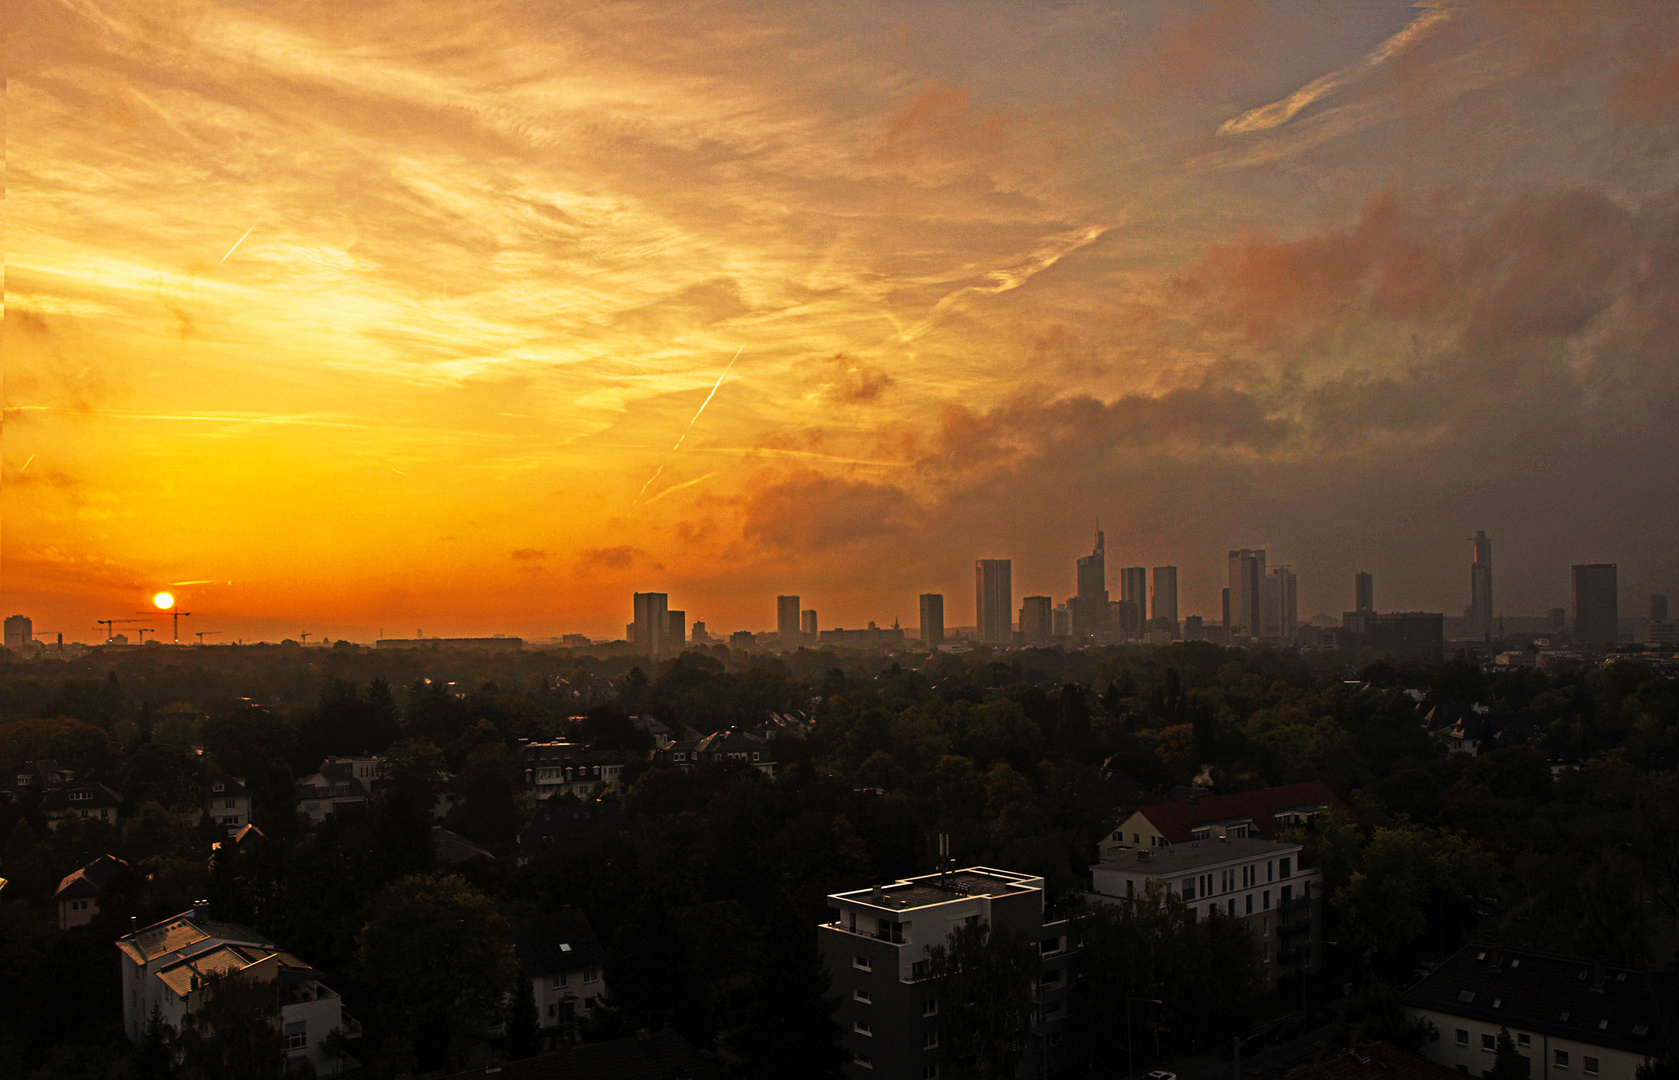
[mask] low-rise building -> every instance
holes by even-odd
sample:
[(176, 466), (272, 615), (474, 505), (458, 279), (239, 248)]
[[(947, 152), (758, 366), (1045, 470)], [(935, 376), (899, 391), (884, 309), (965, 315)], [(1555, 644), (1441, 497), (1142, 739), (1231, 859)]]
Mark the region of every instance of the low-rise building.
[(1679, 995), (1674, 976), (1485, 945), (1471, 945), (1456, 953), (1400, 997), (1407, 1016), (1433, 1024), (1439, 1039), (1423, 1043), (1422, 1053), (1427, 1058), (1466, 1075), (1486, 1075), (1494, 1064), (1499, 1031), (1508, 1029), (1520, 1055), (1527, 1060), (1530, 1080), (1633, 1080), (1642, 1062), (1672, 1057), (1679, 1018)]
[(103, 784), (94, 781), (80, 780), (67, 782), (44, 792), (40, 805), (49, 829), (56, 830), (67, 820), (74, 818), (103, 821), (117, 826), (123, 801), (122, 795)]
[(515, 952), (525, 978), (530, 981), (537, 1006), (539, 1027), (551, 1034), (574, 1032), (577, 1022), (591, 1015), (607, 991), (602, 973), (605, 951), (582, 912), (568, 905), (558, 911), (519, 918), (514, 923)]
[(237, 832), (251, 821), (251, 797), (244, 778), (221, 774), (212, 777), (207, 802), (207, 813), (231, 835)]
[(631, 820), (622, 806), (616, 802), (597, 801), (576, 805), (549, 803), (539, 806), (518, 836), (518, 864), (524, 865), (536, 857), (545, 846), (559, 836), (604, 832), (627, 839), (631, 834)]
[(357, 760), (330, 758), (323, 762), (318, 772), (298, 780), (294, 787), (299, 810), (308, 816), (314, 824), (319, 825), (331, 814), (343, 807), (367, 805), (372, 785), (358, 776)]
[(351, 1038), (360, 1036), (360, 1025), (343, 1012), (340, 996), (319, 981), (319, 973), (246, 926), (211, 919), (208, 903), (199, 902), (190, 910), (134, 932), (115, 942), (120, 954), (124, 1031), (134, 1044), (143, 1043), (153, 1014), (178, 1031), (186, 1016), (203, 1006), (209, 983), (215, 978), (231, 975), (279, 984), (280, 1016), (288, 1068), (307, 1060), (320, 1076), (335, 1076), (351, 1063), (327, 1052), (328, 1039), (336, 1030)]
[(766, 774), (773, 775), (776, 766), (766, 739), (751, 732), (732, 727), (726, 730), (715, 732), (698, 741), (692, 752), (695, 763), (700, 764), (733, 760), (748, 764)]
[(850, 1059), (845, 1068), (847, 1077), (934, 1078), (944, 1075), (945, 1046), (940, 989), (932, 977), (929, 948), (945, 944), (951, 931), (975, 919), (1021, 933), (1039, 949), (1042, 965), (1034, 999), (1032, 1030), (1018, 1074), (1032, 1077), (1062, 1067), (1070, 1049), (1065, 1042), (1068, 990), (1074, 974), (1070, 925), (1046, 909), (1042, 877), (981, 867), (900, 880), (891, 885), (829, 895), (830, 921), (818, 928), (818, 944), (841, 1004), (836, 1017), (845, 1029), (843, 1043)]
[(525, 743), (519, 750), (524, 776), (527, 804), (533, 808), (555, 795), (568, 794), (587, 799), (593, 796), (597, 787), (607, 791), (619, 791), (621, 772), (630, 755), (616, 750), (593, 750), (576, 742)]
[(1201, 920), (1223, 916), (1243, 920), (1254, 938), (1256, 967), (1266, 985), (1274, 986), (1279, 977), (1318, 971), (1320, 966), (1322, 879), (1316, 867), (1302, 866), (1303, 846), (1252, 836), (1202, 840), (1117, 853), (1092, 867), (1092, 891), (1086, 898), (1093, 903), (1110, 903), (1147, 896), (1153, 886), (1163, 900), (1175, 895)]
[(1353, 823), (1360, 821), (1356, 814), (1320, 780), (1224, 796), (1193, 796), (1184, 800), (1142, 807), (1120, 823), (1099, 848), (1103, 859), (1114, 858), (1119, 852), (1137, 848), (1153, 848), (1205, 839), (1220, 839), (1259, 836), (1275, 839), (1288, 829), (1308, 825), (1316, 815), (1329, 810), (1341, 811)]
[(89, 924), (99, 912), (99, 898), (106, 886), (130, 865), (126, 862), (108, 854), (103, 855), (61, 879), (53, 897), (58, 909), (59, 926), (61, 930)]

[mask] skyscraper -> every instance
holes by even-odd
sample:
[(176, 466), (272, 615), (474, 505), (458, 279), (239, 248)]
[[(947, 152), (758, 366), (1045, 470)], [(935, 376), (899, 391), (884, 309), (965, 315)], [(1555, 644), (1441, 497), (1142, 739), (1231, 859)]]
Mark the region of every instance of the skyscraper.
[(32, 620), (28, 617), (20, 614), (7, 617), (4, 621), (4, 644), (8, 647), (20, 648), (32, 643)]
[(1177, 566), (1157, 566), (1152, 569), (1153, 579), (1152, 619), (1168, 619), (1175, 628), (1178, 622)]
[(1471, 579), (1472, 593), (1467, 622), (1470, 636), (1489, 637), (1493, 632), (1493, 574), (1491, 542), (1484, 531), (1478, 531), (1473, 540), (1473, 557)]
[(799, 595), (782, 595), (777, 597), (777, 628), (778, 636), (783, 643), (796, 643), (799, 637), (800, 599)]
[(1030, 596), (1024, 598), (1019, 616), (1020, 630), (1024, 644), (1042, 646), (1050, 644), (1053, 634), (1053, 623), (1052, 619), (1053, 605), (1052, 598), (1047, 596)]
[(1233, 638), (1240, 635), (1259, 636), (1262, 631), (1263, 584), (1266, 576), (1266, 549), (1234, 549), (1229, 552), (1229, 599), (1227, 623)]
[(638, 653), (656, 658), (664, 651), (669, 630), (668, 593), (634, 593), (633, 598), (634, 621), (632, 625), (634, 639), (631, 643)]
[(1096, 635), (1106, 628), (1109, 602), (1105, 573), (1105, 540), (1103, 531), (1097, 530), (1093, 554), (1077, 559), (1077, 595), (1069, 606), (1072, 620), (1072, 632), (1075, 637), (1082, 638)]
[(1373, 597), (1373, 576), (1367, 572), (1358, 572), (1355, 577), (1355, 612), (1368, 614), (1375, 612)]
[(919, 599), (920, 615), (920, 635), (923, 646), (931, 650), (937, 650), (944, 642), (944, 608), (942, 594), (921, 594)]
[(980, 641), (991, 644), (1008, 645), (1013, 641), (1012, 568), (1010, 559), (976, 560), (976, 630)]
[(1618, 569), (1616, 564), (1584, 564), (1572, 566), (1574, 613), (1574, 639), (1577, 644), (1597, 648), (1614, 644), (1618, 639)]
[(1147, 567), (1123, 567), (1120, 572), (1120, 601), (1138, 605), (1139, 616), (1147, 613)]
[(686, 615), (684, 610), (668, 610), (667, 615), (667, 633), (666, 644), (672, 647), (678, 648), (686, 642)]
[(1297, 576), (1285, 565), (1269, 571), (1265, 580), (1264, 611), (1263, 619), (1264, 635), (1270, 637), (1292, 638), (1297, 630)]
[(817, 612), (813, 609), (806, 609), (800, 613), (800, 625), (803, 636), (810, 641), (815, 641), (818, 635)]

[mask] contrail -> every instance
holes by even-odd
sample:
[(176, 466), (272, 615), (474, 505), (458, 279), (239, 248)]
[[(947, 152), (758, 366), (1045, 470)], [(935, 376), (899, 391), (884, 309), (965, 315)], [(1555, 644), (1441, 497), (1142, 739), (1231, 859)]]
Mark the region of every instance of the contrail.
[[(170, 587), (175, 587), (205, 584), (216, 584), (223, 583), (218, 579), (201, 579), (195, 580), (169, 583)], [(229, 580), (226, 584), (233, 584)]]
[(32, 453), (20, 469), (20, 473), (26, 471), (36, 454)]
[(663, 465), (662, 463), (655, 472), (644, 483), (637, 496), (634, 502), (639, 502), (642, 496), (653, 482), (662, 473)]
[(717, 391), (735, 361), (744, 349), (744, 342), (720, 375), (712, 390), (673, 447), (673, 451), (679, 449), (684, 439)]
[(714, 471), (694, 479), (673, 485), (661, 491), (653, 497), (646, 500), (646, 504), (649, 505), (676, 491), (693, 486), (718, 474)]
[(245, 238), (247, 238), (254, 229), (255, 223), (245, 232), (219, 261), (218, 265), (225, 262), (242, 243)]

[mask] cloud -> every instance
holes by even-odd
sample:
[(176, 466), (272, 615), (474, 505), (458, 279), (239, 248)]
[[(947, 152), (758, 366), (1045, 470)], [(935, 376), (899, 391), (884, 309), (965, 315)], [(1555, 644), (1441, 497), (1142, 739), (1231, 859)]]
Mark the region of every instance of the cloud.
[(1251, 0), (1215, 0), (1198, 13), (1188, 18), (1168, 18), (1147, 62), (1131, 80), (1138, 91), (1155, 96), (1168, 93), (1180, 94), (1192, 92), (1204, 86), (1214, 78), (1239, 68), (1243, 43), (1250, 41), (1257, 8)]
[(511, 551), (511, 558), (516, 561), (525, 562), (537, 562), (546, 559), (546, 552), (541, 549), (522, 548)]
[(587, 576), (600, 571), (613, 572), (622, 572), (639, 565), (645, 565), (652, 569), (663, 569), (661, 564), (650, 562), (647, 551), (637, 546), (627, 544), (607, 547), (588, 548), (581, 552), (575, 563), (575, 571), (580, 576)]
[(757, 474), (748, 485), (741, 510), (741, 532), (747, 540), (770, 550), (796, 555), (832, 552), (904, 533), (916, 510), (912, 496), (897, 487), (828, 475), (807, 468), (782, 472), (768, 469)]
[(877, 404), (884, 392), (895, 383), (892, 378), (881, 366), (857, 359), (845, 353), (837, 353), (830, 357), (801, 360), (797, 365), (818, 388), (818, 393), (822, 400), (837, 405)]

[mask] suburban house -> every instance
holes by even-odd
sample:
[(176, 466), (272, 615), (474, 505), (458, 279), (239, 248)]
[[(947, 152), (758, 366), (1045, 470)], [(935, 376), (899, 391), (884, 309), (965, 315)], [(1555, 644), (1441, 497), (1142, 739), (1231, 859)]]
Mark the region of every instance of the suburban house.
[(1400, 997), (1407, 1016), (1434, 1024), (1440, 1038), (1423, 1044), (1422, 1055), (1460, 1073), (1481, 1076), (1492, 1070), (1499, 1032), (1507, 1028), (1533, 1080), (1632, 1080), (1644, 1061), (1672, 1057), (1679, 1032), (1679, 985), (1674, 976), (1486, 945), (1471, 945), (1454, 954)]
[(295, 794), (299, 809), (309, 817), (312, 823), (319, 825), (331, 814), (345, 806), (365, 805), (368, 801), (372, 784), (357, 775), (358, 769), (354, 759), (328, 758), (316, 773), (295, 782)]
[(102, 855), (88, 864), (66, 876), (60, 881), (53, 898), (58, 908), (59, 928), (63, 930), (89, 924), (99, 912), (99, 898), (106, 885), (129, 866), (127, 862), (110, 855)]
[(528, 805), (534, 808), (553, 795), (570, 794), (586, 799), (591, 797), (597, 787), (610, 791), (618, 791), (620, 775), (630, 756), (621, 751), (590, 749), (580, 744), (565, 742), (525, 743), (520, 748), (521, 765), (524, 775)]
[(539, 807), (521, 830), (518, 839), (518, 864), (523, 865), (535, 857), (545, 845), (561, 835), (606, 832), (625, 838), (631, 836), (632, 822), (620, 803), (597, 801), (577, 805), (546, 803)]
[(212, 777), (207, 802), (207, 813), (231, 835), (251, 822), (251, 798), (244, 778), (219, 774)]
[(118, 824), (123, 798), (121, 794), (98, 782), (85, 780), (68, 782), (43, 792), (41, 806), (49, 829), (56, 830), (66, 819), (75, 818), (104, 821), (114, 826)]
[(131, 933), (115, 942), (121, 956), (124, 1031), (136, 1045), (144, 1041), (154, 1008), (164, 1022), (179, 1030), (185, 1017), (203, 1005), (212, 978), (232, 974), (278, 984), (288, 1069), (308, 1060), (318, 1075), (333, 1076), (354, 1063), (329, 1054), (325, 1045), (332, 1032), (341, 1031), (349, 1038), (360, 1037), (360, 1025), (343, 1013), (340, 996), (319, 981), (320, 974), (258, 933), (238, 924), (211, 919), (208, 903), (198, 902), (191, 910)]
[(1037, 944), (1042, 958), (1031, 1028), (1018, 1075), (1035, 1077), (1066, 1065), (1067, 995), (1074, 971), (1070, 925), (1046, 909), (1042, 877), (978, 867), (899, 880), (895, 884), (829, 895), (830, 921), (818, 927), (818, 946), (841, 1002), (837, 1016), (845, 1031), (842, 1042), (850, 1057), (844, 1072), (854, 1080), (875, 1076), (935, 1079), (943, 1075), (944, 1039), (940, 992), (932, 977), (929, 946), (945, 943), (949, 932), (976, 919), (1013, 929)]
[(765, 738), (740, 728), (732, 727), (725, 730), (712, 733), (699, 741), (693, 749), (694, 761), (699, 764), (730, 760), (741, 761), (766, 774), (774, 775), (775, 763)]
[(1274, 986), (1279, 977), (1319, 971), (1323, 957), (1313, 942), (1321, 941), (1322, 885), (1319, 869), (1302, 865), (1303, 846), (1251, 836), (1197, 840), (1160, 847), (1120, 851), (1091, 867), (1092, 891), (1085, 897), (1093, 904), (1107, 904), (1146, 896), (1152, 885), (1163, 899), (1174, 894), (1201, 920), (1222, 916), (1244, 920), (1256, 944), (1255, 966), (1267, 986)]
[(1102, 858), (1107, 859), (1122, 851), (1138, 848), (1154, 848), (1200, 840), (1258, 836), (1276, 840), (1287, 829), (1308, 825), (1317, 814), (1330, 810), (1342, 811), (1352, 823), (1360, 821), (1356, 814), (1320, 780), (1224, 796), (1193, 796), (1186, 800), (1142, 807), (1126, 818), (1100, 846)]
[(574, 1032), (576, 1022), (592, 1013), (606, 990), (602, 975), (605, 951), (582, 912), (570, 905), (555, 912), (518, 918), (514, 925), (515, 952), (526, 979), (530, 980), (537, 1007), (539, 1026), (551, 1035)]

